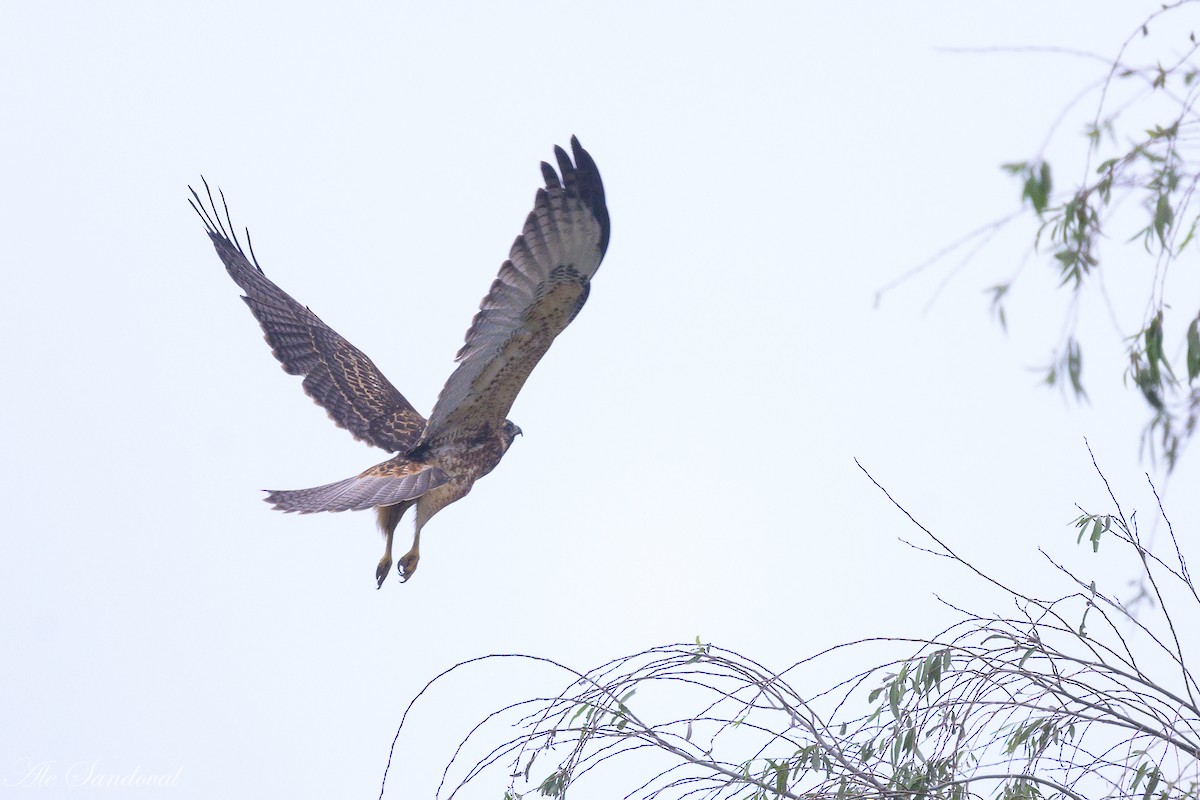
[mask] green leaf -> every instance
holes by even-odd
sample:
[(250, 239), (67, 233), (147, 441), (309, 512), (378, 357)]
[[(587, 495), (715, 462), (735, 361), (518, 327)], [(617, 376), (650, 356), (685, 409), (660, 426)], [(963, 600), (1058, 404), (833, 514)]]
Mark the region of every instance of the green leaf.
[(940, 653), (932, 653), (926, 660), (927, 671), (926, 676), (926, 690), (935, 686), (940, 692), (941, 686), (942, 660)]
[(783, 761), (773, 765), (776, 773), (776, 793), (782, 795), (786, 789), (789, 770), (789, 765), (787, 761)]
[[(1080, 269), (1081, 263), (1080, 251), (1076, 248), (1065, 248), (1054, 253), (1054, 257), (1060, 264), (1063, 285), (1073, 280), (1077, 286), (1081, 283), (1084, 272)], [(1086, 259), (1081, 260), (1086, 264)]]
[(1143, 796), (1144, 800), (1148, 800), (1150, 798), (1160, 781), (1161, 774), (1157, 768), (1154, 768), (1150, 774)]
[[(1167, 76), (1167, 71), (1160, 65), (1156, 65), (1157, 73), (1152, 83), (1152, 88), (1161, 88), (1165, 87)], [(1143, 25), (1143, 30), (1148, 35), (1147, 29)]]
[(1171, 227), (1174, 220), (1174, 212), (1170, 205), (1168, 196), (1164, 193), (1159, 195), (1156, 205), (1154, 216), (1154, 228), (1162, 245), (1166, 247), (1166, 230)]
[(1187, 332), (1187, 367), (1189, 384), (1200, 376), (1200, 316), (1191, 322)]
[(1036, 213), (1041, 216), (1048, 206), (1050, 196), (1052, 189), (1052, 184), (1050, 168), (1047, 162), (1043, 161), (1038, 166), (1036, 170), (1029, 165), (1024, 172), (1027, 176), (1023, 188), (1022, 197), (1029, 200)]
[(1087, 394), (1082, 385), (1082, 357), (1081, 348), (1077, 340), (1072, 337), (1068, 341), (1068, 352), (1066, 361), (1069, 378), (1074, 392), (1077, 398), (1086, 398)]
[(1131, 782), (1130, 789), (1132, 792), (1136, 792), (1140, 783), (1144, 778), (1149, 768), (1148, 764), (1144, 762), (1139, 764)]
[(1145, 350), (1151, 382), (1155, 384), (1161, 383), (1161, 376), (1158, 364), (1163, 360), (1163, 346), (1162, 311), (1159, 311), (1144, 332)]
[(1176, 255), (1180, 254), (1196, 236), (1198, 223), (1200, 225), (1200, 215), (1196, 218), (1194, 218), (1192, 223), (1183, 239), (1176, 249)]
[(543, 781), (538, 787), (538, 791), (544, 796), (557, 797), (562, 797), (565, 792), (569, 781), (569, 777), (565, 770), (561, 772), (554, 772)]
[(1018, 665), (1018, 669), (1023, 668), (1026, 662), (1032, 655), (1035, 651), (1035, 648), (1029, 647), (1025, 652), (1020, 660)]

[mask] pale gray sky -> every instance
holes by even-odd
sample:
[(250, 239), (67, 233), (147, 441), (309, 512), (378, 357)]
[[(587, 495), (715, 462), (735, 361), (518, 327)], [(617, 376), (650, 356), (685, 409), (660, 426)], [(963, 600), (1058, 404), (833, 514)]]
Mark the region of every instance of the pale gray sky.
[[(644, 647), (700, 636), (778, 667), (854, 636), (934, 633), (948, 618), (932, 592), (970, 604), (977, 584), (898, 542), (916, 534), (855, 467), (855, 456), (921, 520), (985, 565), (1057, 592), (1034, 549), (1041, 544), (1090, 574), (1120, 582), (1122, 570), (1073, 546), (1073, 502), (1104, 510), (1083, 435), (1128, 503), (1153, 511), (1136, 455), (1142, 404), (1119, 386), (1120, 355), (1088, 366), (1095, 405), (1078, 409), (1036, 386), (1043, 345), (1061, 326), (1061, 307), (1038, 294), (1055, 280), (1039, 262), (1013, 302), (1007, 338), (988, 318), (984, 288), (1013, 273), (1028, 227), (987, 249), (922, 312), (954, 262), (930, 270), (872, 307), (874, 291), (961, 234), (1014, 208), (1018, 189), (997, 165), (1037, 153), (1052, 119), (1101, 68), (1067, 55), (941, 53), (941, 47), (1056, 45), (1112, 53), (1156, 2), (971, 3), (565, 4), (12, 3), (0, 32), (3, 271), (0, 320), (8, 346), (2, 408), (7, 506), (0, 583), (0, 639), (6, 646), (0, 722), (0, 794), (64, 797), (72, 776), (179, 773), (165, 797), (374, 797), (400, 711), (430, 677), (456, 661), (490, 652), (532, 652), (583, 668)], [(260, 488), (298, 488), (343, 478), (383, 458), (333, 426), (278, 367), (184, 199), (201, 174), (222, 188), (269, 275), (370, 356), (421, 411), (428, 413), (474, 312), (531, 205), (542, 161), (575, 133), (595, 157), (607, 186), (612, 242), (585, 309), (534, 373), (510, 415), (525, 431), (496, 472), (427, 527), (419, 575), (374, 589), (381, 543), (371, 514), (282, 516), (261, 502)], [(563, 678), (488, 667), (433, 692), (399, 741), (390, 796), (428, 797), (460, 736), (504, 698), (560, 690)], [(70, 797), (134, 797), (150, 791), (79, 786)], [(1196, 522), (1196, 509), (1167, 491), (1176, 527)], [(1087, 322), (1110, 348), (1120, 336), (1102, 319)], [(502, 775), (468, 796), (500, 797)], [(21, 786), (39, 765), (51, 786)], [(1171, 485), (1196, 485), (1190, 462)]]

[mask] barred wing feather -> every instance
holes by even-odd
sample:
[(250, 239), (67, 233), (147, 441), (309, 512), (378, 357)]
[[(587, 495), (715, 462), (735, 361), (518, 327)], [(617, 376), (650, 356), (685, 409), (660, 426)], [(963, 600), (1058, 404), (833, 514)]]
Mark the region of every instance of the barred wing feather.
[(498, 428), (502, 424), (525, 381), (558, 334), (570, 323), (587, 299), (591, 279), (602, 261), (609, 240), (609, 222), (603, 187), (595, 162), (572, 136), (573, 161), (560, 146), (555, 148), (558, 171), (546, 163), (541, 164), (546, 187), (538, 190), (533, 209), (471, 325), (457, 359), (459, 364), (440, 394), (423, 437), (423, 442), (434, 442)]
[(222, 195), (223, 219), (209, 190), (207, 206), (193, 188), (191, 204), (206, 225), (207, 232), (228, 273), (245, 293), (243, 298), (261, 326), (272, 352), (288, 374), (304, 376), (303, 389), (315, 402), (325, 408), (333, 421), (358, 439), (391, 452), (405, 452), (418, 442), (426, 422), (368, 357), (266, 277), (251, 253), (249, 258), (237, 239)]

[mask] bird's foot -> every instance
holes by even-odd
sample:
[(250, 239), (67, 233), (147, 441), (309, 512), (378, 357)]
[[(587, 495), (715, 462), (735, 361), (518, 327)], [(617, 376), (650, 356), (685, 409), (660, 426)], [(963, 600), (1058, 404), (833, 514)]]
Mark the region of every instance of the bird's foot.
[(390, 555), (385, 555), (380, 561), (377, 567), (376, 573), (377, 583), (377, 589), (381, 588), (383, 583), (390, 571), (393, 563)]
[(401, 582), (407, 582), (415, 572), (417, 568), (419, 560), (419, 551), (415, 546), (399, 560), (397, 567), (398, 572)]

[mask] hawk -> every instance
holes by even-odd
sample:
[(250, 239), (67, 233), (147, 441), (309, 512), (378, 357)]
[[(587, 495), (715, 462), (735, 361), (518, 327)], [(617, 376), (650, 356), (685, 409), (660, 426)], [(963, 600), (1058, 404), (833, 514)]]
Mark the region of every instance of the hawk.
[(375, 508), (386, 544), (375, 574), (379, 588), (391, 570), (394, 531), (408, 508), (416, 506), (413, 544), (396, 566), (401, 583), (410, 579), (418, 567), (421, 530), (437, 512), (468, 494), (476, 481), (496, 467), (521, 430), (506, 417), (521, 387), (554, 340), (576, 316), (587, 299), (591, 281), (607, 250), (610, 228), (602, 181), (593, 159), (572, 136), (572, 156), (555, 146), (556, 167), (541, 163), (545, 187), (537, 190), (534, 206), (472, 322), (456, 358), (457, 365), (444, 386), (428, 419), (421, 416), (366, 355), (267, 278), (257, 261), (247, 232), (247, 252), (236, 236), (223, 192), (219, 209), (205, 180), (207, 203), (192, 187), (189, 202), (201, 219), (217, 253), (264, 332), (267, 343), (287, 373), (303, 376), (303, 389), (338, 424), (360, 440), (396, 455), (352, 477), (318, 487), (296, 490), (268, 490), (265, 500), (281, 512), (311, 513)]

